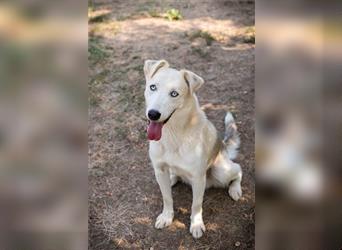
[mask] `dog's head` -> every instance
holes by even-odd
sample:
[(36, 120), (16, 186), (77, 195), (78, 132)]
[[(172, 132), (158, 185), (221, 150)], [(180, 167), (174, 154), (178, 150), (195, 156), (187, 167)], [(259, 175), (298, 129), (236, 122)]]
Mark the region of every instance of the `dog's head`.
[(192, 96), (195, 92), (204, 82), (202, 78), (192, 72), (185, 70), (177, 70), (169, 67), (168, 61), (163, 60), (146, 60), (144, 66), (144, 72), (146, 80), (145, 96), (146, 106), (146, 115), (150, 122), (148, 129), (148, 138), (151, 140), (160, 140), (163, 125), (168, 121), (177, 110), (182, 109), (187, 99)]

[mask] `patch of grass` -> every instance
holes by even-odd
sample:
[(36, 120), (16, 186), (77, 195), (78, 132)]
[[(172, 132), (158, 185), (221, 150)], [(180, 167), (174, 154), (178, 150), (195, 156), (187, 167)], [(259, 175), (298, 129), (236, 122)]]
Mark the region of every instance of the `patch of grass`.
[(95, 11), (95, 9), (93, 5), (89, 3), (88, 4), (88, 18), (90, 14)]
[(94, 76), (94, 78), (97, 82), (104, 83), (104, 80), (105, 82), (107, 76), (111, 73), (111, 71), (107, 69), (102, 70), (100, 73), (99, 73)]
[(95, 8), (95, 4), (93, 0), (88, 0), (88, 13), (90, 9), (91, 10), (93, 11)]
[(121, 112), (129, 112), (130, 114), (139, 113), (143, 112), (144, 106), (144, 94), (143, 96), (144, 88), (144, 80), (139, 81), (141, 80), (135, 81), (133, 85), (126, 79), (115, 85), (115, 92), (119, 93), (119, 95), (117, 99), (117, 103), (119, 104), (119, 108)]
[(215, 39), (209, 32), (200, 30), (196, 30), (195, 32), (189, 34), (190, 39), (191, 41), (197, 38), (201, 38), (205, 39), (205, 40), (207, 44), (207, 45), (211, 45), (212, 43)]
[(88, 100), (90, 106), (96, 106), (100, 103), (101, 99), (99, 95), (95, 94), (94, 91), (89, 91), (89, 95)]
[(134, 11), (130, 13), (125, 13), (121, 15), (120, 15), (116, 18), (118, 21), (133, 20), (143, 18), (164, 18), (169, 20), (170, 21), (180, 20), (184, 18), (183, 17), (180, 11), (180, 10), (173, 8), (164, 10), (164, 8), (155, 8), (152, 6), (143, 6), (138, 8)]
[(102, 14), (96, 15), (88, 17), (88, 23), (98, 23), (103, 22), (109, 19), (110, 14), (108, 13), (104, 13)]
[(111, 12), (108, 10), (96, 10), (96, 9), (93, 4), (89, 4), (88, 2), (88, 23), (98, 23), (103, 22), (109, 19)]
[(208, 52), (200, 48), (192, 47), (192, 51), (200, 56), (204, 58), (206, 58), (209, 54)]
[(164, 14), (155, 9), (145, 9), (143, 10), (142, 10), (132, 13), (120, 15), (117, 19), (118, 21), (133, 20), (143, 18), (159, 18), (166, 17), (166, 14)]
[(230, 36), (230, 40), (229, 44), (230, 46), (234, 46), (237, 44), (246, 43), (251, 44), (255, 44), (255, 27), (253, 26), (249, 26), (251, 27), (247, 27), (239, 29), (235, 34), (235, 35)]
[(106, 77), (109, 75), (110, 71), (111, 70), (105, 69), (99, 73), (95, 75), (91, 76), (88, 82), (88, 102), (90, 105), (91, 106), (97, 106), (102, 100), (100, 91), (101, 87), (105, 82)]
[(89, 25), (89, 35), (92, 36), (112, 36), (116, 34), (120, 29), (120, 26), (118, 22), (110, 20), (109, 20), (105, 22), (91, 23), (93, 24)]
[(94, 37), (90, 37), (88, 43), (88, 61), (92, 63), (96, 63), (100, 61), (107, 57), (107, 55), (106, 51), (102, 48), (99, 42), (99, 39)]
[(170, 21), (176, 20), (180, 20), (183, 19), (183, 18), (180, 11), (177, 9), (172, 8), (172, 9), (167, 10), (165, 14), (165, 18), (166, 18)]
[(136, 55), (132, 56), (133, 61), (135, 59), (140, 59), (142, 58), (138, 55)]
[(121, 15), (117, 18), (118, 21), (133, 20), (143, 18), (167, 18), (170, 20), (167, 15), (166, 13), (162, 13), (155, 9), (149, 9), (147, 10), (141, 11), (134, 13), (129, 14)]
[(143, 12), (148, 11), (152, 7), (156, 5), (156, 1), (154, 0), (149, 0), (147, 1), (136, 1), (137, 3), (135, 7), (135, 12)]
[(255, 28), (254, 26), (252, 27), (248, 27), (245, 32), (243, 36), (243, 41), (246, 43), (250, 43), (255, 44)]
[(129, 68), (132, 70), (135, 70), (139, 72), (139, 73), (143, 73), (143, 66), (139, 64), (135, 65), (133, 65)]
[(148, 13), (150, 17), (158, 18), (163, 16), (162, 15), (162, 14), (156, 10), (154, 8), (153, 10), (149, 10)]
[(88, 102), (90, 106), (97, 106), (101, 101), (101, 97), (97, 90), (97, 88), (96, 86), (92, 86), (93, 83), (97, 81), (94, 80), (91, 80), (89, 84), (88, 85)]
[(118, 140), (123, 140), (127, 138), (128, 136), (128, 130), (126, 126), (118, 126), (114, 128), (115, 133), (116, 131), (116, 136)]
[(124, 14), (119, 16), (116, 18), (117, 20), (118, 21), (133, 20), (141, 18), (148, 17), (147, 13), (145, 12), (138, 12), (136, 13)]
[(139, 139), (143, 141), (146, 141), (147, 138), (146, 131), (145, 129), (141, 129), (140, 131), (139, 129)]

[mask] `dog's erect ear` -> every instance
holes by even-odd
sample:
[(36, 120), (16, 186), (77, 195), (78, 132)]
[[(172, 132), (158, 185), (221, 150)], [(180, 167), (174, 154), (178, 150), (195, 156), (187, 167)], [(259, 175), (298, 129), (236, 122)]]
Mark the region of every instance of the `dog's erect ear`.
[(162, 68), (168, 68), (169, 66), (168, 62), (165, 60), (146, 60), (144, 64), (144, 72), (146, 80), (151, 79), (157, 72), (159, 70)]
[(190, 71), (186, 70), (181, 70), (181, 72), (190, 90), (190, 92), (191, 94), (195, 92), (201, 87), (204, 82), (204, 81), (201, 77)]

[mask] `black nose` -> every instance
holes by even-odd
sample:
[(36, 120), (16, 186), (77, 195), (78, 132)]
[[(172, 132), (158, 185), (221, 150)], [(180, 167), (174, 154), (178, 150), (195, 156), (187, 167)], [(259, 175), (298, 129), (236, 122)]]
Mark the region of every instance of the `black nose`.
[(149, 119), (153, 120), (155, 121), (159, 119), (161, 115), (161, 113), (156, 110), (152, 110), (154, 109), (148, 111), (148, 115)]

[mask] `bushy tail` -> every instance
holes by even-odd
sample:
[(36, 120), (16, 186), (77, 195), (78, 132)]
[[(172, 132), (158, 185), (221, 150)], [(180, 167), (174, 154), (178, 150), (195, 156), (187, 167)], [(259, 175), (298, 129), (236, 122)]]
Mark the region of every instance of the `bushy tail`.
[(238, 149), (240, 145), (240, 140), (239, 136), (233, 115), (229, 112), (227, 112), (224, 122), (225, 122), (225, 132), (223, 142), (228, 153), (229, 157), (231, 160), (235, 159), (238, 153)]

